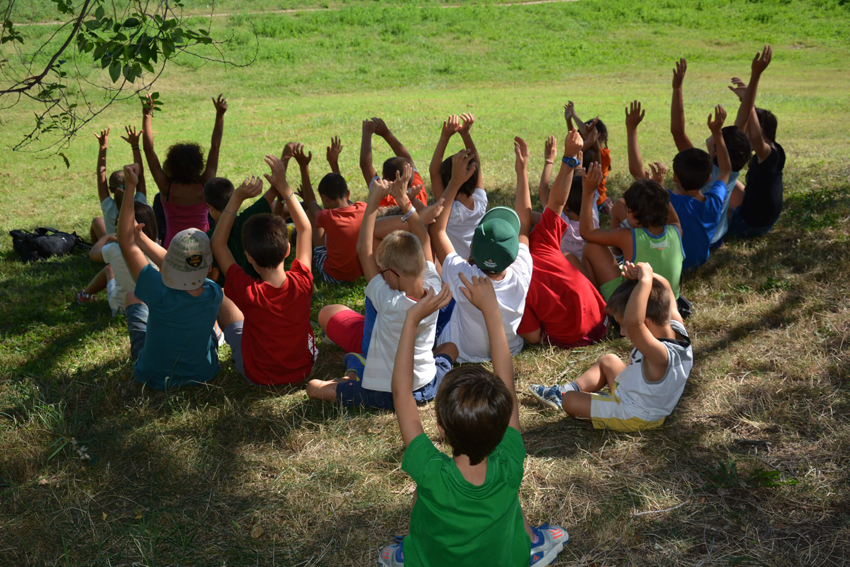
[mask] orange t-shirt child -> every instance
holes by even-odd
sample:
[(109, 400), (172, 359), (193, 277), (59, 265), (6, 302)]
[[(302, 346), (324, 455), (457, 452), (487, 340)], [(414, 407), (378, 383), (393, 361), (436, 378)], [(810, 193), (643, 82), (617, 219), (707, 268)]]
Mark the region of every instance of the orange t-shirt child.
[(358, 238), (366, 208), (366, 202), (357, 202), (346, 207), (331, 209), (326, 209), (319, 211), (316, 217), (316, 226), (325, 230), (325, 245), (314, 248), (313, 263), (326, 282), (333, 283), (340, 281), (351, 282), (362, 276), (362, 270), (356, 248)]
[(607, 148), (601, 148), (600, 164), (602, 169), (603, 178), (598, 188), (599, 197), (597, 201), (597, 205), (601, 205), (605, 201), (607, 190), (606, 183), (608, 175), (610, 171), (611, 163), (610, 150)]

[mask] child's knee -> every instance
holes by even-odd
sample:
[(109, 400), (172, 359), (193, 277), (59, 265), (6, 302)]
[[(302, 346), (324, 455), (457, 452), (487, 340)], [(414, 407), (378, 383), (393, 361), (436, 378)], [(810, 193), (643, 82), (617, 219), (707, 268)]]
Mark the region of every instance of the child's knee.
[(331, 319), (339, 312), (350, 309), (341, 305), (327, 305), (320, 310), (318, 316), (319, 325), (327, 335), (327, 327)]
[(573, 417), (590, 419), (590, 396), (586, 393), (570, 391), (562, 394), (562, 409), (568, 414)]

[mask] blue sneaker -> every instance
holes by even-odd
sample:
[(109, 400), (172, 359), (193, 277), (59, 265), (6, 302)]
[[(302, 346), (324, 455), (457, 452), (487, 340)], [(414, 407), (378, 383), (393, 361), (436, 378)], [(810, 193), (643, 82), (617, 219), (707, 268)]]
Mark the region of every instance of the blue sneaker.
[(543, 404), (557, 410), (563, 410), (562, 403), (562, 395), (563, 391), (561, 387), (557, 385), (549, 387), (546, 387), (542, 385), (533, 384), (529, 386), (530, 392)]
[(533, 531), (539, 540), (537, 544), (532, 544), (530, 560), (530, 566), (544, 566), (554, 563), (564, 546), (569, 540), (569, 535), (565, 529), (560, 526), (551, 526), (547, 523), (542, 525), (538, 528), (532, 527)]
[(347, 375), (350, 372), (355, 372), (357, 381), (362, 379), (366, 361), (364, 357), (357, 353), (349, 353), (344, 356), (345, 371)]
[(403, 542), (404, 536), (395, 536), (395, 543), (389, 545), (383, 548), (379, 557), (379, 565), (382, 567), (398, 567), (404, 565), (403, 552)]

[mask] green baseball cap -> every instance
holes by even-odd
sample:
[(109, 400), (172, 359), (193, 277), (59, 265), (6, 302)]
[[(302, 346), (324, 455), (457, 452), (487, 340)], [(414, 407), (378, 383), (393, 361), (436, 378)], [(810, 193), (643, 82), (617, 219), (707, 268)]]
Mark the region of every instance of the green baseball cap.
[(514, 210), (506, 207), (495, 207), (486, 213), (474, 231), (471, 247), (471, 255), (475, 263), (480, 269), (497, 273), (501, 273), (515, 261), (518, 253), (520, 222), (518, 215)]

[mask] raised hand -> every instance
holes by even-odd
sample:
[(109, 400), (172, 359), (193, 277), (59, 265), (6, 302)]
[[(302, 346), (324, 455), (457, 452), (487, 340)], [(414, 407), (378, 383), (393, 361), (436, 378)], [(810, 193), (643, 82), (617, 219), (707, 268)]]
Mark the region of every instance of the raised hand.
[(599, 117), (597, 115), (591, 122), (585, 123), (582, 129), (581, 133), (584, 139), (588, 139), (586, 138), (596, 131), (596, 125), (599, 121)]
[(243, 201), (260, 195), (262, 191), (263, 185), (262, 178), (255, 176), (248, 176), (236, 190), (236, 194)]
[(217, 98), (211, 98), (216, 111), (217, 116), (219, 117), (223, 116), (226, 112), (228, 108), (227, 102), (223, 95), (219, 94)]
[(100, 149), (102, 150), (106, 150), (108, 146), (108, 136), (111, 129), (112, 128), (108, 127), (100, 132), (100, 134), (95, 134), (96, 139), (98, 140)]
[(583, 199), (592, 199), (594, 194), (602, 180), (603, 176), (601, 164), (598, 162), (594, 162), (588, 165), (583, 178)]
[(374, 124), (374, 133), (382, 137), (386, 137), (389, 133), (389, 129), (385, 123), (381, 118), (377, 117), (373, 117), (372, 121)]
[(730, 81), (734, 84), (728, 87), (741, 101), (746, 93), (747, 88), (747, 84), (743, 82), (743, 80), (737, 77), (733, 77)]
[(708, 126), (712, 133), (716, 134), (720, 133), (727, 115), (725, 110), (722, 105), (717, 105), (715, 108), (714, 118), (712, 121), (712, 116), (713, 115), (709, 114), (708, 119)]
[(653, 270), (651, 264), (644, 262), (640, 262), (636, 264), (629, 261), (625, 261), (621, 269), (623, 277), (627, 279), (641, 281), (651, 281), (653, 278)]
[(137, 131), (135, 126), (125, 126), (125, 129), (127, 136), (122, 136), (121, 138), (128, 143), (133, 147), (138, 147), (140, 139), (143, 133), (142, 129)]
[(408, 309), (406, 316), (410, 318), (418, 324), (423, 320), (440, 309), (448, 305), (452, 298), (449, 285), (443, 285), (439, 293), (435, 293), (432, 287), (425, 290), (425, 296), (420, 299), (416, 304)]
[(278, 192), (282, 192), (289, 187), (286, 177), (287, 171), (287, 167), (285, 162), (275, 156), (270, 155), (266, 155), (264, 162), (270, 167), (271, 175), (265, 174), (264, 176), (269, 182), (271, 186), (278, 190)]
[(681, 58), (676, 64), (674, 71), (672, 85), (674, 89), (681, 89), (687, 68), (687, 63), (685, 58)]
[(553, 134), (546, 139), (544, 150), (544, 159), (547, 163), (549, 162), (553, 162), (557, 154), (557, 147), (556, 138)]
[(304, 148), (303, 144), (298, 143), (295, 147), (292, 154), (294, 158), (300, 167), (304, 167), (308, 165), (312, 158), (312, 152), (309, 152), (309, 154), (304, 154)]
[(443, 123), (441, 134), (441, 137), (448, 139), (449, 138), (460, 131), (461, 125), (460, 127), (459, 117), (456, 115), (450, 115)]
[(460, 184), (466, 182), (472, 175), (474, 171), (474, 166), (475, 154), (472, 152), (467, 150), (463, 150), (452, 156), (452, 175), (451, 180), (455, 180)]
[(392, 182), (391, 189), (391, 193), (397, 202), (408, 200), (405, 199), (408, 186), (413, 173), (411, 165), (408, 163), (404, 166), (403, 171), (396, 171), (396, 179)]
[(410, 185), (407, 189), (407, 194), (409, 199), (412, 200), (416, 198), (420, 193), (425, 186), (420, 184), (418, 185)]
[(574, 105), (573, 101), (569, 101), (564, 107), (564, 114), (565, 120), (569, 123), (569, 119), (574, 116)]
[(761, 53), (757, 52), (753, 60), (751, 67), (752, 73), (756, 75), (759, 75), (764, 72), (769, 65), (772, 57), (772, 48), (770, 45), (766, 45)]
[(666, 166), (660, 162), (649, 163), (649, 167), (652, 173), (646, 172), (648, 177), (652, 177), (650, 178), (658, 183), (658, 184), (663, 186), (667, 170)]
[(565, 141), (564, 157), (574, 157), (583, 149), (583, 141), (581, 136), (575, 128), (569, 131)]
[(151, 93), (147, 93), (141, 97), (143, 116), (152, 116), (154, 111), (157, 104)]
[(288, 142), (284, 147), (282, 153), (281, 158), (286, 164), (293, 157), (295, 149), (298, 145), (298, 142)]
[(461, 116), (462, 121), (462, 125), (460, 126), (459, 133), (462, 135), (469, 134), (471, 128), (475, 121), (475, 117), (470, 113), (463, 113)]
[(371, 188), (369, 196), (370, 199), (376, 199), (379, 203), (391, 193), (392, 183), (382, 178), (378, 178), (371, 184)]
[(427, 226), (435, 222), (437, 218), (441, 215), (445, 204), (445, 199), (442, 197), (434, 203), (426, 207), (419, 212), (420, 221), (426, 226)]
[(515, 167), (517, 172), (521, 172), (527, 169), (529, 158), (529, 151), (526, 143), (521, 137), (514, 137), (514, 146), (516, 158)]
[(626, 126), (627, 130), (632, 130), (637, 129), (638, 126), (642, 121), (645, 115), (645, 110), (642, 110), (640, 101), (636, 101), (631, 102), (625, 113), (626, 119)]
[(326, 147), (326, 158), (329, 163), (336, 164), (343, 148), (343, 145), (338, 137), (334, 136), (331, 140), (331, 145)]
[(363, 133), (372, 134), (376, 133), (376, 125), (373, 119), (368, 119), (363, 121), (362, 125), (362, 129)]
[(461, 292), (473, 305), (483, 312), (488, 309), (494, 309), (498, 310), (498, 303), (492, 281), (488, 277), (482, 276), (473, 276), (470, 282), (463, 273), (459, 274), (464, 287), (460, 287)]
[(125, 182), (126, 189), (135, 188), (138, 182), (138, 176), (140, 169), (139, 164), (133, 163), (124, 166)]

